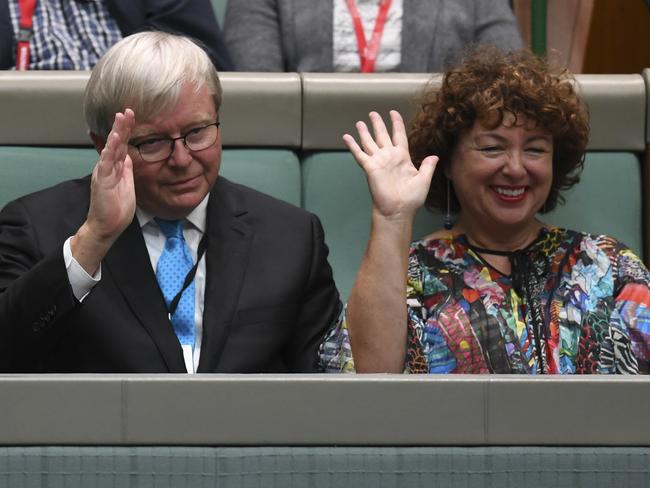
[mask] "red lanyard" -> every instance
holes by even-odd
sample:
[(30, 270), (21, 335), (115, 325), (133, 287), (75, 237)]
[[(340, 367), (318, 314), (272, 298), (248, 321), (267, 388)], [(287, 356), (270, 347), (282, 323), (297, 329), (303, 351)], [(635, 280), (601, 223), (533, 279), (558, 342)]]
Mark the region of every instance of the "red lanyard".
[(20, 0), (19, 3), (20, 18), (16, 59), (16, 70), (27, 70), (29, 66), (30, 50), (29, 42), (32, 32), (34, 9), (35, 11), (36, 0)]
[(375, 63), (379, 51), (385, 24), (392, 0), (382, 0), (375, 23), (370, 41), (371, 42), (367, 43), (360, 15), (355, 0), (347, 0), (347, 5), (352, 18), (356, 36), (360, 60), (360, 72), (374, 72)]

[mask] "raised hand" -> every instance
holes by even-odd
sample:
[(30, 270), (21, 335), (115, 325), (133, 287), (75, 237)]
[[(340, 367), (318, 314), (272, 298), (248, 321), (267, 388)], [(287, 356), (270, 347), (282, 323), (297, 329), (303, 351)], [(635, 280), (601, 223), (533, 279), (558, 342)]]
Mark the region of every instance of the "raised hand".
[(360, 146), (350, 134), (343, 135), (344, 142), (366, 174), (373, 203), (373, 211), (388, 219), (412, 219), (418, 208), (424, 203), (438, 159), (436, 156), (429, 156), (422, 161), (419, 171), (412, 163), (409, 152), (405, 126), (401, 115), (393, 109), (390, 113), (392, 125), (392, 137), (388, 133), (385, 123), (379, 114), (373, 111), (369, 114), (374, 136), (370, 132), (366, 124), (360, 120), (356, 125), (359, 136)]
[(92, 172), (90, 206), (86, 220), (74, 237), (71, 243), (72, 254), (89, 274), (94, 274), (105, 254), (119, 236), (131, 222), (134, 216), (136, 203), (132, 161), (128, 153), (128, 141), (135, 122), (134, 112), (129, 108), (122, 113), (116, 113), (111, 132), (107, 137), (98, 162)]
[(132, 109), (127, 109), (122, 113), (116, 113), (112, 129), (101, 152), (99, 161), (95, 167), (92, 176), (90, 206), (87, 221), (97, 237), (115, 240), (132, 221), (135, 210), (135, 193), (133, 175), (133, 164), (128, 152), (128, 140), (135, 121), (135, 117)]

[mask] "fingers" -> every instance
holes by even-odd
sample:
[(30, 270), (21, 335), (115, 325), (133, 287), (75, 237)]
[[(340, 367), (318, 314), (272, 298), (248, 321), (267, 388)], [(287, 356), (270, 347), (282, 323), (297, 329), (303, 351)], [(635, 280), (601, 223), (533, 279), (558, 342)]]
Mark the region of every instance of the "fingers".
[[(375, 110), (369, 113), (373, 132), (372, 135), (365, 122), (359, 120), (355, 125), (359, 135), (359, 143), (347, 133), (343, 137), (344, 142), (360, 166), (367, 172), (373, 165), (386, 166), (399, 165), (405, 161), (411, 162), (408, 153), (408, 144), (404, 122), (399, 112), (392, 110), (390, 114), (392, 125), (392, 138), (381, 116)], [(395, 148), (401, 149), (396, 153)]]
[(418, 178), (419, 178), (430, 185), (430, 183), (437, 165), (439, 158), (436, 156), (427, 156), (422, 162), (420, 166), (418, 174)]
[(390, 110), (390, 115), (392, 127), (392, 141), (396, 146), (400, 146), (408, 150), (408, 142), (406, 132), (406, 130), (403, 119), (400, 113), (395, 110)]
[(116, 113), (112, 128), (106, 140), (106, 144), (101, 153), (100, 160), (98, 164), (98, 176), (106, 176), (115, 170), (119, 171), (125, 160), (128, 156), (128, 142), (131, 131), (135, 123), (135, 119), (134, 112), (130, 109), (126, 109), (124, 113)]
[(370, 132), (366, 123), (362, 121), (358, 121), (355, 125), (359, 136), (360, 145), (367, 154), (372, 155), (377, 152), (379, 148), (373, 137)]
[(364, 169), (369, 157), (361, 148), (356, 141), (352, 136), (348, 134), (344, 134), (343, 137), (344, 142), (355, 159), (360, 166)]
[(380, 147), (388, 147), (393, 145), (393, 141), (388, 133), (386, 126), (381, 116), (375, 111), (371, 111), (369, 115), (372, 125), (376, 143)]
[(361, 146), (365, 152), (371, 155), (380, 148), (396, 146), (401, 146), (408, 149), (408, 144), (404, 122), (399, 112), (391, 109), (390, 114), (392, 129), (392, 137), (389, 133), (383, 119), (380, 114), (375, 111), (370, 111), (369, 116), (374, 136), (370, 133), (367, 125), (362, 121), (357, 121), (356, 126), (360, 140)]

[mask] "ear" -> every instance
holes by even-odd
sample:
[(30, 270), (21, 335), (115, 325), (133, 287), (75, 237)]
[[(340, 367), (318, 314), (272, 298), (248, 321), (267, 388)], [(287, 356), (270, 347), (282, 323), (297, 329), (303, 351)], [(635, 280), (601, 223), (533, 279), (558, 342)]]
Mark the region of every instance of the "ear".
[(89, 134), (94, 146), (98, 153), (102, 153), (101, 152), (105, 146), (106, 142), (106, 140), (104, 137), (100, 136), (95, 133), (91, 131), (90, 130)]

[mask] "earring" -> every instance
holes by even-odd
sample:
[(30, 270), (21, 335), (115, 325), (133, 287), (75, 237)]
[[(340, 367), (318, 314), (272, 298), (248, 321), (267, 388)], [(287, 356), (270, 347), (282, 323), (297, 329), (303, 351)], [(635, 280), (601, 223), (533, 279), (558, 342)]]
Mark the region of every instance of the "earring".
[(447, 180), (447, 210), (443, 225), (446, 230), (451, 230), (454, 224), (451, 214), (450, 209), (450, 182), (448, 178)]

